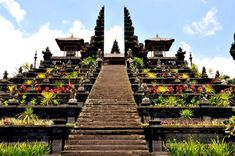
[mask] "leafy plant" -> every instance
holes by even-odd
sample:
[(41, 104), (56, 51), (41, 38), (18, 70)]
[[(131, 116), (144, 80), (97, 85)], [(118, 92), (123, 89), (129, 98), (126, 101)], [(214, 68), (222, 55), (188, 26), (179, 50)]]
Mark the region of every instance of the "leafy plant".
[(145, 66), (144, 65), (143, 59), (138, 57), (134, 57), (133, 61), (134, 65), (141, 67)]
[(219, 102), (221, 102), (220, 105), (222, 106), (226, 106), (230, 105), (230, 103), (231, 93), (227, 91), (225, 91), (223, 92), (218, 94), (221, 101)]
[(37, 100), (38, 99), (34, 98), (30, 101), (31, 105), (36, 105), (37, 104)]
[(182, 79), (189, 79), (189, 75), (185, 73), (184, 72), (181, 76)]
[(178, 73), (179, 70), (176, 68), (175, 69), (171, 69), (171, 72), (176, 73)]
[(166, 99), (162, 96), (159, 96), (159, 97), (152, 100), (154, 102), (155, 106), (160, 105), (162, 105), (166, 103)]
[(213, 87), (209, 84), (207, 84), (206, 86), (205, 84), (205, 89), (206, 93), (213, 93), (214, 91)]
[(191, 105), (196, 106), (197, 106), (201, 103), (200, 102), (196, 97), (193, 97), (191, 101)]
[(157, 78), (156, 74), (151, 72), (150, 72), (146, 73), (146, 74), (148, 78)]
[(147, 68), (143, 69), (143, 74), (148, 74), (146, 73), (150, 72), (150, 69), (145, 69)]
[(64, 83), (60, 81), (56, 81), (55, 84), (56, 88), (60, 88), (64, 86)]
[(180, 115), (182, 119), (190, 119), (193, 115), (193, 111), (190, 109), (185, 109), (180, 111)]
[(88, 56), (90, 57), (88, 57), (84, 59), (83, 60), (81, 63), (81, 65), (86, 65), (90, 66), (96, 63), (96, 60), (92, 57)]
[(25, 83), (26, 85), (30, 85), (34, 82), (31, 80), (26, 80)]
[(0, 143), (0, 155), (5, 156), (30, 156), (34, 155), (35, 156), (48, 155), (50, 152), (50, 148), (47, 143), (33, 142), (20, 142), (19, 144), (19, 142), (14, 144), (10, 143)]
[(25, 105), (27, 102), (26, 98), (27, 100), (27, 95), (23, 95), (22, 98), (22, 100), (20, 102), (21, 105)]
[(213, 139), (211, 143), (211, 144), (208, 145), (208, 150), (206, 150), (206, 154), (209, 156), (232, 156), (234, 152), (234, 148), (232, 144), (230, 143), (226, 143), (224, 140), (224, 138), (221, 142), (217, 137), (217, 139)]
[(178, 100), (175, 96), (171, 96), (169, 97), (168, 97), (166, 101), (167, 105), (174, 106), (176, 106), (178, 104)]
[(230, 136), (227, 137), (234, 136), (235, 136), (235, 116), (232, 116), (232, 118), (231, 116), (226, 124), (225, 133), (226, 133)]
[(201, 77), (202, 73), (201, 75), (201, 72), (199, 72), (198, 67), (196, 64), (192, 64), (191, 69), (190, 67), (191, 72), (195, 75), (194, 76), (198, 78)]
[(194, 140), (191, 138), (188, 139), (190, 140), (183, 140), (182, 142), (178, 142), (174, 139), (175, 140), (171, 140), (167, 142), (167, 147), (169, 151), (172, 156), (199, 156), (203, 155), (203, 152), (205, 148), (204, 144), (203, 146), (199, 141)]
[(28, 123), (30, 123), (30, 121), (38, 120), (38, 119), (37, 115), (32, 112), (34, 112), (32, 108), (33, 107), (27, 107), (24, 112), (23, 112), (18, 115), (16, 116), (18, 116), (17, 119), (19, 119)]
[(46, 73), (50, 74), (54, 69), (55, 68), (47, 68), (46, 71)]
[(46, 77), (45, 73), (38, 73), (36, 77), (36, 78), (41, 79), (45, 79)]
[(59, 103), (57, 99), (56, 101), (56, 94), (52, 92), (45, 91), (41, 93), (43, 97), (43, 98), (41, 102), (42, 105), (58, 105)]
[(232, 144), (231, 143), (227, 143), (223, 140), (221, 141), (218, 139), (215, 140), (215, 139), (211, 141), (211, 143), (207, 145), (195, 140), (190, 137), (188, 140), (178, 141), (175, 140), (177, 139), (172, 140), (168, 140), (166, 146), (172, 156), (233, 156), (234, 152), (234, 148)]
[(79, 78), (79, 75), (77, 71), (73, 71), (69, 73), (66, 73), (65, 77), (64, 75), (64, 78), (69, 79), (75, 79)]
[(167, 92), (168, 92), (168, 87), (164, 86), (160, 86), (157, 88), (157, 92), (163, 94)]

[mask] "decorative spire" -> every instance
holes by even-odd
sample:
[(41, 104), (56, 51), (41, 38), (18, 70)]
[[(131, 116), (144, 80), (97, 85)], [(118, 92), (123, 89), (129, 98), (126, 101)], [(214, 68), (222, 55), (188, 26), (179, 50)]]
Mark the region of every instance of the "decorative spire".
[(185, 53), (187, 52), (183, 51), (183, 50), (180, 46), (176, 54), (175, 55), (177, 59), (176, 62), (177, 65), (182, 65), (186, 62), (184, 60), (185, 58)]
[(190, 51), (190, 58), (189, 56), (190, 62), (190, 66), (192, 66), (192, 62), (193, 56), (192, 58), (192, 53)]
[(7, 71), (4, 71), (3, 75), (3, 79), (6, 80), (8, 80), (8, 75), (9, 75)]
[(111, 49), (111, 54), (116, 54), (114, 53), (119, 54), (120, 54), (120, 52), (117, 40), (115, 38), (115, 41), (113, 42), (112, 51)]
[(217, 70), (215, 75), (215, 79), (216, 79), (220, 78), (220, 74), (218, 70)]
[(203, 65), (202, 72), (202, 76), (201, 77), (203, 78), (207, 78), (208, 76), (206, 72), (206, 69)]
[(37, 56), (37, 51), (35, 52), (34, 61), (34, 68), (36, 69)]

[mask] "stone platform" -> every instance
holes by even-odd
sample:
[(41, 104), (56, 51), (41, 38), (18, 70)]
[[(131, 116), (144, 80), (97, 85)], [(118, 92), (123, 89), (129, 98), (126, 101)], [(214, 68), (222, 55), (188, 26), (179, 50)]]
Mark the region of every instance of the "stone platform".
[(62, 153), (63, 156), (73, 156), (77, 155), (82, 156), (148, 156), (149, 154), (144, 135), (144, 132), (142, 128), (134, 99), (128, 77), (126, 67), (123, 65), (104, 65), (91, 91), (78, 119), (78, 127), (72, 130), (68, 140), (65, 145), (64, 150)]
[(104, 57), (104, 64), (105, 64), (118, 65), (116, 64), (121, 65), (125, 65), (125, 58), (123, 53), (118, 54), (114, 53), (116, 54), (105, 54)]

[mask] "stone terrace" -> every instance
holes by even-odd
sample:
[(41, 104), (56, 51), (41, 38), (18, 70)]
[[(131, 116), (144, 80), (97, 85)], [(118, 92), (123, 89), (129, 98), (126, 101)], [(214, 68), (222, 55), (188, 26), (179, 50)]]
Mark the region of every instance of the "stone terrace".
[(149, 154), (145, 139), (143, 130), (140, 122), (139, 117), (132, 93), (131, 87), (128, 78), (126, 67), (123, 65), (104, 65), (95, 83), (78, 119), (78, 127), (72, 130), (69, 136), (69, 139), (66, 143), (62, 155), (65, 156), (77, 155), (82, 156), (110, 156), (108, 155), (117, 156), (148, 156)]

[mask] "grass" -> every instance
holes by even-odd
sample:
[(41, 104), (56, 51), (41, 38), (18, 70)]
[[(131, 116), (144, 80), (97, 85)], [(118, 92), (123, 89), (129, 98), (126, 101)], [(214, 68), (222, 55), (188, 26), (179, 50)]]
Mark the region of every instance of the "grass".
[(227, 143), (223, 140), (215, 139), (212, 140), (210, 144), (204, 144), (198, 141), (191, 138), (187, 139), (189, 140), (177, 141), (174, 139), (175, 140), (168, 140), (166, 146), (172, 156), (233, 156), (234, 152), (234, 148), (232, 144), (231, 143)]
[(50, 150), (48, 144), (44, 143), (37, 142), (33, 142), (31, 143), (27, 142), (19, 143), (19, 142), (14, 144), (6, 143), (0, 143), (0, 155), (5, 156), (40, 156), (49, 154)]

